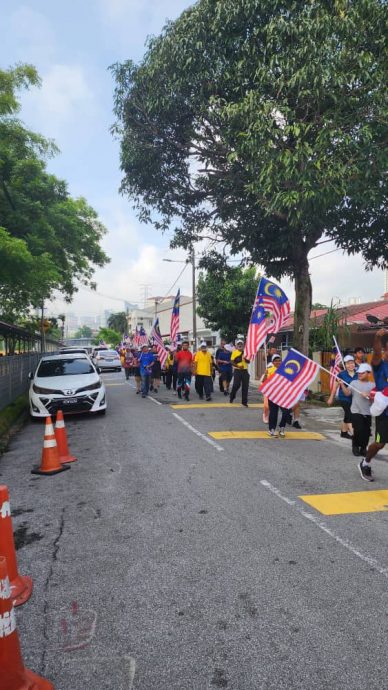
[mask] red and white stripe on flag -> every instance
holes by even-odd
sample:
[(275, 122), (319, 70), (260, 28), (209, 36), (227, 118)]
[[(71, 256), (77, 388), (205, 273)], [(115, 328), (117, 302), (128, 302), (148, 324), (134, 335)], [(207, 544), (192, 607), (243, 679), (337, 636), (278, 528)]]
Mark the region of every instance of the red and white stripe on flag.
[(301, 372), (295, 379), (291, 381), (276, 371), (260, 388), (261, 393), (267, 397), (273, 402), (278, 405), (285, 408), (292, 408), (298, 402), (304, 391), (315, 378), (319, 370), (319, 365), (307, 357), (306, 362)]
[(342, 360), (341, 356), (336, 347), (336, 353), (334, 361), (330, 368), (330, 391), (332, 392), (335, 390), (337, 382), (337, 377), (341, 369), (340, 364), (341, 366)]
[(168, 354), (168, 352), (165, 347), (160, 333), (158, 322), (154, 324), (154, 325), (151, 331), (151, 337), (153, 341), (156, 346), (159, 359), (161, 363), (162, 368), (164, 367)]

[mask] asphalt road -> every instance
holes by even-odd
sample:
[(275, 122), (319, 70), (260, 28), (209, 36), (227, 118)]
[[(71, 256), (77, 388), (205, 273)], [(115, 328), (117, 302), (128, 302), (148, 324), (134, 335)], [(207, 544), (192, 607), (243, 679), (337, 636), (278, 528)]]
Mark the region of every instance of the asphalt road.
[[(267, 439), (213, 439), (208, 432), (263, 429), (260, 409), (237, 407), (172, 409), (178, 398), (163, 389), (154, 400), (142, 400), (122, 375), (106, 374), (109, 409), (105, 417), (66, 419), (70, 446), (79, 459), (68, 471), (50, 478), (31, 475), (29, 470), (39, 461), (43, 434), (42, 424), (28, 424), (13, 440), (9, 450), (0, 460), (0, 480), (10, 488), (20, 573), (32, 575), (35, 589), (29, 602), (16, 611), (25, 664), (54, 682), (56, 690), (201, 690), (219, 688), (234, 690), (388, 689), (388, 496), (380, 511), (326, 515), (299, 498), (303, 495), (382, 491), (388, 489), (388, 454), (376, 462), (376, 483), (362, 482), (348, 444), (336, 434), (338, 410), (311, 409), (303, 418), (303, 426), (326, 435), (324, 441)], [(226, 402), (217, 392), (214, 402)]]

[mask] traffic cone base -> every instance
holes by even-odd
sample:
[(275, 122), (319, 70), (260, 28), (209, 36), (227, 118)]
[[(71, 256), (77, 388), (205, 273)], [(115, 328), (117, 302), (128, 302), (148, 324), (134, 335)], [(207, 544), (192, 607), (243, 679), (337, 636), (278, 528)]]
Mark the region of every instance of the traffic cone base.
[(76, 457), (70, 454), (68, 446), (67, 435), (64, 420), (63, 412), (59, 409), (57, 412), (57, 415), (55, 427), (55, 437), (59, 454), (59, 458), (61, 463), (69, 463), (77, 461)]
[(60, 455), (60, 461), (62, 464), (66, 464), (74, 462), (78, 461), (76, 460), (78, 459), (74, 456), (70, 455), (66, 455), (64, 456)]
[(11, 582), (11, 595), (13, 602), (14, 606), (18, 606), (24, 604), (31, 596), (33, 587), (33, 583), (31, 578), (27, 576), (19, 576)]
[(54, 686), (50, 682), (24, 667), (17, 628), (15, 612), (13, 606), (11, 588), (9, 580), (7, 560), (4, 556), (0, 556), (0, 663), (1, 675), (0, 684), (1, 690), (54, 690)]
[(47, 475), (54, 475), (69, 469), (71, 468), (67, 465), (61, 464), (56, 439), (53, 424), (50, 416), (46, 417), (44, 441), (42, 451), (41, 464), (39, 467), (35, 466), (31, 472), (32, 474)]
[(70, 469), (70, 465), (62, 465), (59, 469), (51, 470), (43, 470), (39, 467), (37, 466), (30, 472), (33, 474), (41, 475), (50, 476), (57, 474)]

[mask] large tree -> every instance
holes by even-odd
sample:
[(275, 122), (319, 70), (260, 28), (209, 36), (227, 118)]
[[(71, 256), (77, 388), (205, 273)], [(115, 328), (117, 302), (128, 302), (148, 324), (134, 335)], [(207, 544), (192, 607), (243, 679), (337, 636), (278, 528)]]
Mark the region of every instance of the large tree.
[(256, 277), (256, 270), (252, 268), (244, 270), (238, 267), (221, 266), (205, 273), (200, 274), (197, 285), (198, 308), (197, 312), (204, 320), (206, 326), (216, 331), (221, 331), (221, 335), (229, 341), (234, 340), (237, 334), (242, 334), (246, 332), (257, 288), (258, 281)]
[(91, 286), (95, 267), (104, 265), (108, 260), (100, 245), (105, 229), (98, 219), (97, 214), (83, 198), (74, 199), (69, 195), (66, 183), (48, 172), (46, 167), (47, 159), (57, 152), (55, 145), (41, 136), (26, 129), (16, 116), (20, 106), (17, 97), (18, 89), (40, 83), (34, 67), (25, 65), (4, 71), (0, 69), (0, 311), (3, 317), (13, 319), (52, 296), (54, 290), (59, 290), (66, 299), (71, 300), (79, 282)]
[(308, 258), (310, 251), (323, 241), (331, 240), (348, 254), (361, 253), (368, 268), (384, 265), (388, 260), (388, 237), (386, 220), (387, 120), (386, 95), (387, 71), (387, 14), (385, 0), (201, 0), (167, 25), (159, 37), (153, 38), (141, 63), (126, 62), (112, 67), (116, 79), (115, 108), (117, 120), (113, 130), (121, 139), (122, 192), (135, 200), (141, 218), (163, 229), (176, 224), (174, 245), (187, 247), (205, 235), (235, 255), (242, 252), (265, 268), (268, 275), (278, 279), (287, 274), (294, 279), (296, 293), (295, 344), (307, 353), (312, 292)]

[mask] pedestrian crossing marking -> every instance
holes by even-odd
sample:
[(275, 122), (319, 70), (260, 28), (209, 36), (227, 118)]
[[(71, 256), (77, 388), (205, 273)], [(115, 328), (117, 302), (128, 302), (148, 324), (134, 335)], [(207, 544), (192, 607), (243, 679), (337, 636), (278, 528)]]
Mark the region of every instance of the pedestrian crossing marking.
[(333, 515), (374, 512), (388, 511), (388, 490), (373, 490), (369, 491), (362, 491), (346, 493), (311, 495), (298, 496), (298, 497), (311, 506), (324, 515)]
[[(244, 407), (240, 404), (230, 403), (188, 403), (184, 404), (171, 404), (172, 409), (189, 409), (212, 408), (227, 408), (234, 409)], [(263, 408), (263, 404), (257, 403), (249, 404), (249, 408), (258, 409)]]
[(321, 434), (315, 432), (295, 431), (287, 431), (284, 439), (278, 439), (278, 437), (274, 438), (269, 436), (267, 431), (257, 431), (219, 431), (209, 432), (209, 435), (215, 439), (223, 440), (228, 439), (262, 439), (270, 441), (279, 440), (282, 442), (289, 440), (313, 440), (320, 441), (325, 440), (325, 437)]

